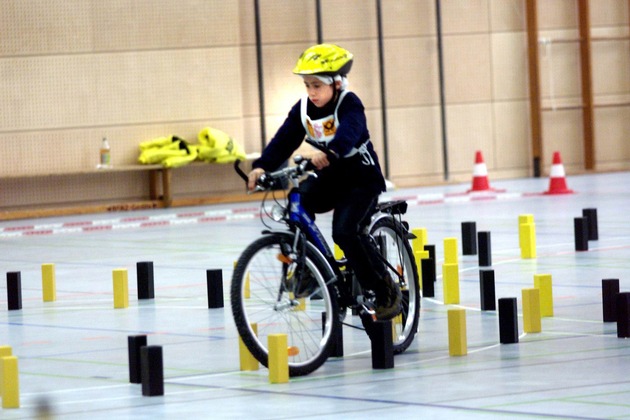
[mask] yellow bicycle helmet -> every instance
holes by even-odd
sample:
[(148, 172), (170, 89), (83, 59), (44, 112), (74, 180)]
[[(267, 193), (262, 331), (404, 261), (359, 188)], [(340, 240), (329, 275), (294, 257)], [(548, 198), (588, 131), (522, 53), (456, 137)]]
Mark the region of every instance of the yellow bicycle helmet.
[(309, 75), (334, 76), (338, 75), (343, 76), (348, 74), (352, 66), (353, 58), (353, 54), (345, 49), (333, 44), (319, 44), (311, 47), (304, 51), (299, 58), (292, 73), (304, 76)]

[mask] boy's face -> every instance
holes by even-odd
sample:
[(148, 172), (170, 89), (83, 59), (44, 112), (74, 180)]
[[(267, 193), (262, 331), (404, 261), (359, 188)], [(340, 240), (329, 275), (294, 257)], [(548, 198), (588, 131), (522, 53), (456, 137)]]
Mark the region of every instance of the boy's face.
[(314, 105), (321, 108), (327, 104), (333, 97), (334, 93), (334, 89), (332, 84), (329, 85), (324, 83), (316, 77), (310, 76), (303, 76), (304, 82), (307, 92), (309, 98)]

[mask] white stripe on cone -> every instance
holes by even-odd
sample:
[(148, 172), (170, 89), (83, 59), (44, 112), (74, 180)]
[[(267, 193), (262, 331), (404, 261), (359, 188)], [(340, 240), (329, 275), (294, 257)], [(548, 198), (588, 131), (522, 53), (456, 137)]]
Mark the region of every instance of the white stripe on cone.
[(473, 172), (473, 176), (476, 177), (483, 176), (487, 176), (488, 174), (487, 167), (485, 163), (478, 163), (474, 165)]
[(550, 173), (550, 177), (554, 178), (558, 178), (565, 177), (565, 172), (564, 168), (562, 164), (553, 164)]

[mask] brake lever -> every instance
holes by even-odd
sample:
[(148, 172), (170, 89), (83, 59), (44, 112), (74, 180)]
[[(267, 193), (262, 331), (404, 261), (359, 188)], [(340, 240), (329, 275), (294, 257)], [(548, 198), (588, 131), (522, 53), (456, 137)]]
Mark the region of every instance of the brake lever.
[(253, 190), (249, 190), (248, 188), (248, 184), (249, 180), (248, 176), (240, 167), (241, 160), (236, 159), (234, 163), (234, 169), (235, 171), (245, 182), (246, 193), (248, 194), (257, 193), (255, 192), (265, 191), (265, 189), (259, 185), (256, 185), (254, 189)]
[(248, 177), (247, 175), (240, 167), (241, 160), (237, 159), (234, 163), (234, 168), (237, 174), (246, 182), (248, 182)]
[(321, 151), (325, 153), (327, 157), (331, 162), (338, 159), (339, 157), (335, 152), (323, 146), (319, 143), (309, 138), (304, 139), (308, 144)]

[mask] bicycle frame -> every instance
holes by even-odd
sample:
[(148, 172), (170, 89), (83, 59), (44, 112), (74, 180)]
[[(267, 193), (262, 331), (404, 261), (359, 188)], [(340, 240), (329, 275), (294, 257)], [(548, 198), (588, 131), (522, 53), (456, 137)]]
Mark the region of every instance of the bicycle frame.
[[(297, 350), (290, 364), (291, 375), (305, 375), (322, 365), (332, 350), (334, 333), (344, 325), (360, 329), (352, 322), (344, 322), (348, 308), (360, 317), (365, 330), (376, 319), (374, 307), (376, 297), (372, 290), (362, 290), (351, 267), (344, 258), (337, 260), (332, 251), (332, 244), (327, 241), (312, 215), (303, 206), (299, 185), (304, 176), (313, 168), (309, 160), (295, 157), (294, 161), (296, 165), (261, 174), (256, 181), (253, 191), (274, 191), (283, 179), (290, 180), (291, 190), (280, 200), (276, 200), (276, 206), (268, 212), (262, 200), (261, 214), (284, 226), (275, 229), (264, 222), (263, 236), (253, 242), (244, 250), (235, 266), (230, 294), (234, 318), (241, 337), (248, 348), (261, 363), (268, 364), (268, 349), (264, 337), (270, 334), (287, 332), (291, 336)], [(370, 221), (362, 232), (380, 250), (375, 254), (383, 261), (403, 292), (403, 313), (392, 322), (395, 329), (394, 354), (404, 353), (416, 335), (420, 305), (417, 272), (410, 245), (407, 241), (413, 238), (407, 223), (400, 219), (407, 209), (405, 201), (390, 201), (377, 204), (370, 212)], [(248, 183), (248, 177), (235, 163), (235, 171)], [(264, 329), (254, 333), (250, 323), (259, 323)], [(324, 337), (318, 337), (321, 328)]]
[(298, 225), (300, 230), (306, 233), (308, 238), (329, 261), (334, 256), (323, 235), (313, 220), (304, 209), (301, 203), (300, 197), (300, 193), (297, 188), (294, 188), (290, 191), (288, 199), (289, 203), (288, 207), (289, 215), (289, 221), (294, 224)]
[[(306, 239), (312, 243), (321, 253), (325, 258), (338, 278), (341, 278), (341, 272), (331, 249), (316, 223), (310, 216), (303, 207), (300, 200), (301, 195), (296, 184), (290, 191), (288, 197), (288, 224), (294, 226), (306, 235)], [(372, 219), (366, 227), (367, 230), (380, 219), (390, 217), (394, 217), (392, 213), (378, 209), (372, 216)], [(406, 237), (410, 240), (416, 236), (409, 232), (405, 233), (401, 232), (401, 237)], [(386, 259), (382, 258), (383, 262), (394, 272), (397, 272)]]
[[(288, 213), (285, 221), (292, 235), (303, 234), (305, 240), (309, 242), (320, 252), (331, 268), (336, 277), (343, 283), (346, 277), (340, 268), (329, 245), (312, 217), (306, 212), (301, 203), (301, 195), (299, 189), (299, 176), (307, 172), (306, 166), (299, 166), (307, 162), (300, 157), (295, 159), (297, 166), (303, 169), (299, 172), (295, 172), (288, 177), (292, 187), (287, 197), (288, 203), (286, 209)], [(399, 201), (384, 203), (375, 209), (370, 222), (366, 227), (367, 231), (382, 218), (392, 217), (397, 214), (405, 214), (407, 202)], [(247, 182), (247, 177), (240, 169), (238, 160), (233, 165), (237, 173)], [(400, 232), (401, 237), (413, 240), (415, 236), (405, 228), (405, 232)], [(397, 271), (386, 259), (381, 256), (382, 260), (393, 273)], [(279, 174), (286, 174), (287, 168), (271, 174), (273, 179)], [(299, 236), (295, 236), (294, 247), (298, 247)], [(400, 278), (405, 277), (400, 273)], [(341, 294), (345, 293), (340, 289)]]

